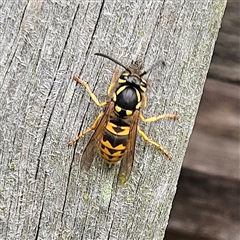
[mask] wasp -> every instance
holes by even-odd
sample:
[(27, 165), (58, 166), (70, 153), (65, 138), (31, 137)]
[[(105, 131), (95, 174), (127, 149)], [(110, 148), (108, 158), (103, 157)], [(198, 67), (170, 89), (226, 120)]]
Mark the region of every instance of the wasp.
[(90, 132), (94, 130), (94, 132), (89, 141), (82, 155), (80, 166), (81, 169), (89, 170), (95, 156), (98, 151), (105, 162), (111, 165), (121, 160), (118, 178), (120, 182), (124, 183), (128, 180), (132, 170), (134, 159), (134, 155), (137, 131), (141, 135), (144, 140), (152, 144), (162, 151), (169, 159), (173, 159), (170, 153), (159, 144), (149, 139), (145, 133), (140, 128), (138, 124), (138, 119), (144, 122), (153, 122), (164, 118), (168, 118), (176, 120), (180, 116), (171, 114), (164, 114), (156, 117), (146, 118), (139, 111), (147, 106), (146, 90), (149, 85), (149, 83), (142, 77), (152, 69), (155, 65), (148, 70), (141, 73), (142, 67), (138, 62), (132, 62), (130, 66), (126, 67), (118, 61), (102, 53), (95, 53), (95, 55), (107, 58), (125, 69), (119, 76), (118, 70), (115, 70), (109, 87), (107, 93), (109, 100), (105, 102), (100, 103), (96, 96), (92, 91), (87, 83), (75, 76), (72, 78), (77, 82), (81, 84), (85, 87), (93, 101), (100, 107), (105, 107), (105, 110), (100, 113), (91, 127), (69, 142), (68, 145), (71, 146), (78, 140)]

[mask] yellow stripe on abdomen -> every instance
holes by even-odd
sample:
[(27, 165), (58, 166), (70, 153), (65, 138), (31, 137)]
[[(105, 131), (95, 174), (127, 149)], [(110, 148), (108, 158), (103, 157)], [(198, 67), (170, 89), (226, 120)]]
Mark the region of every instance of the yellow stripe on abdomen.
[(104, 160), (106, 162), (110, 164), (113, 164), (121, 160), (122, 156), (118, 157), (113, 157), (101, 152), (101, 156)]
[(125, 136), (129, 134), (130, 127), (128, 126), (119, 126), (111, 122), (108, 122), (107, 126), (106, 127), (107, 130), (112, 133), (118, 136)]

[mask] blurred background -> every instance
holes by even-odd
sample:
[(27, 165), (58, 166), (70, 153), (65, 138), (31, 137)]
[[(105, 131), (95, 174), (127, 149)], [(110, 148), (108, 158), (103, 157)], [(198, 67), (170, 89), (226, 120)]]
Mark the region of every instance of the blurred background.
[(227, 6), (212, 60), (194, 129), (185, 158), (179, 181), (177, 193), (174, 200), (167, 231), (165, 236), (165, 240), (240, 240), (240, 151), (239, 147), (240, 133), (240, 24), (240, 1), (234, 0), (228, 0)]

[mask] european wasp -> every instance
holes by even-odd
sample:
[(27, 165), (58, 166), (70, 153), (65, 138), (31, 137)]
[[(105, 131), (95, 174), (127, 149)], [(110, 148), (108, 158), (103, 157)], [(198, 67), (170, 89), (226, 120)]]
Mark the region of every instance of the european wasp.
[(153, 122), (164, 118), (168, 118), (176, 120), (180, 116), (169, 114), (164, 114), (156, 117), (146, 118), (140, 113), (140, 109), (146, 108), (147, 100), (145, 92), (149, 84), (143, 77), (143, 76), (152, 69), (155, 65), (147, 71), (141, 72), (142, 66), (137, 62), (132, 62), (130, 66), (126, 67), (118, 61), (102, 53), (96, 53), (94, 54), (111, 60), (125, 69), (120, 75), (116, 69), (107, 92), (110, 101), (100, 103), (92, 91), (87, 83), (75, 76), (72, 78), (76, 81), (81, 84), (86, 88), (94, 102), (100, 107), (105, 107), (105, 110), (100, 113), (91, 127), (69, 142), (68, 145), (72, 145), (78, 140), (94, 129), (94, 132), (87, 145), (82, 155), (80, 166), (81, 169), (89, 170), (95, 156), (99, 152), (104, 161), (109, 164), (113, 164), (121, 160), (121, 163), (118, 178), (120, 182), (125, 183), (129, 177), (133, 166), (136, 137), (137, 132), (142, 136), (144, 140), (152, 144), (162, 151), (170, 160), (173, 157), (159, 144), (149, 139), (145, 133), (140, 128), (138, 124), (138, 119), (144, 122)]

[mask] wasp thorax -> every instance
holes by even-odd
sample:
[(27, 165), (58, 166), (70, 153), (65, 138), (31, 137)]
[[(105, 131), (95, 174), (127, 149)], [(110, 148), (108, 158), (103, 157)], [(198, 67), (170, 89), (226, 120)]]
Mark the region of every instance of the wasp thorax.
[(113, 99), (115, 103), (115, 110), (118, 115), (122, 117), (124, 117), (132, 115), (135, 110), (135, 109), (139, 108), (139, 104), (141, 101), (141, 95), (139, 92), (139, 90), (131, 86), (127, 85), (122, 85), (124, 86), (121, 86), (116, 90), (115, 95)]

